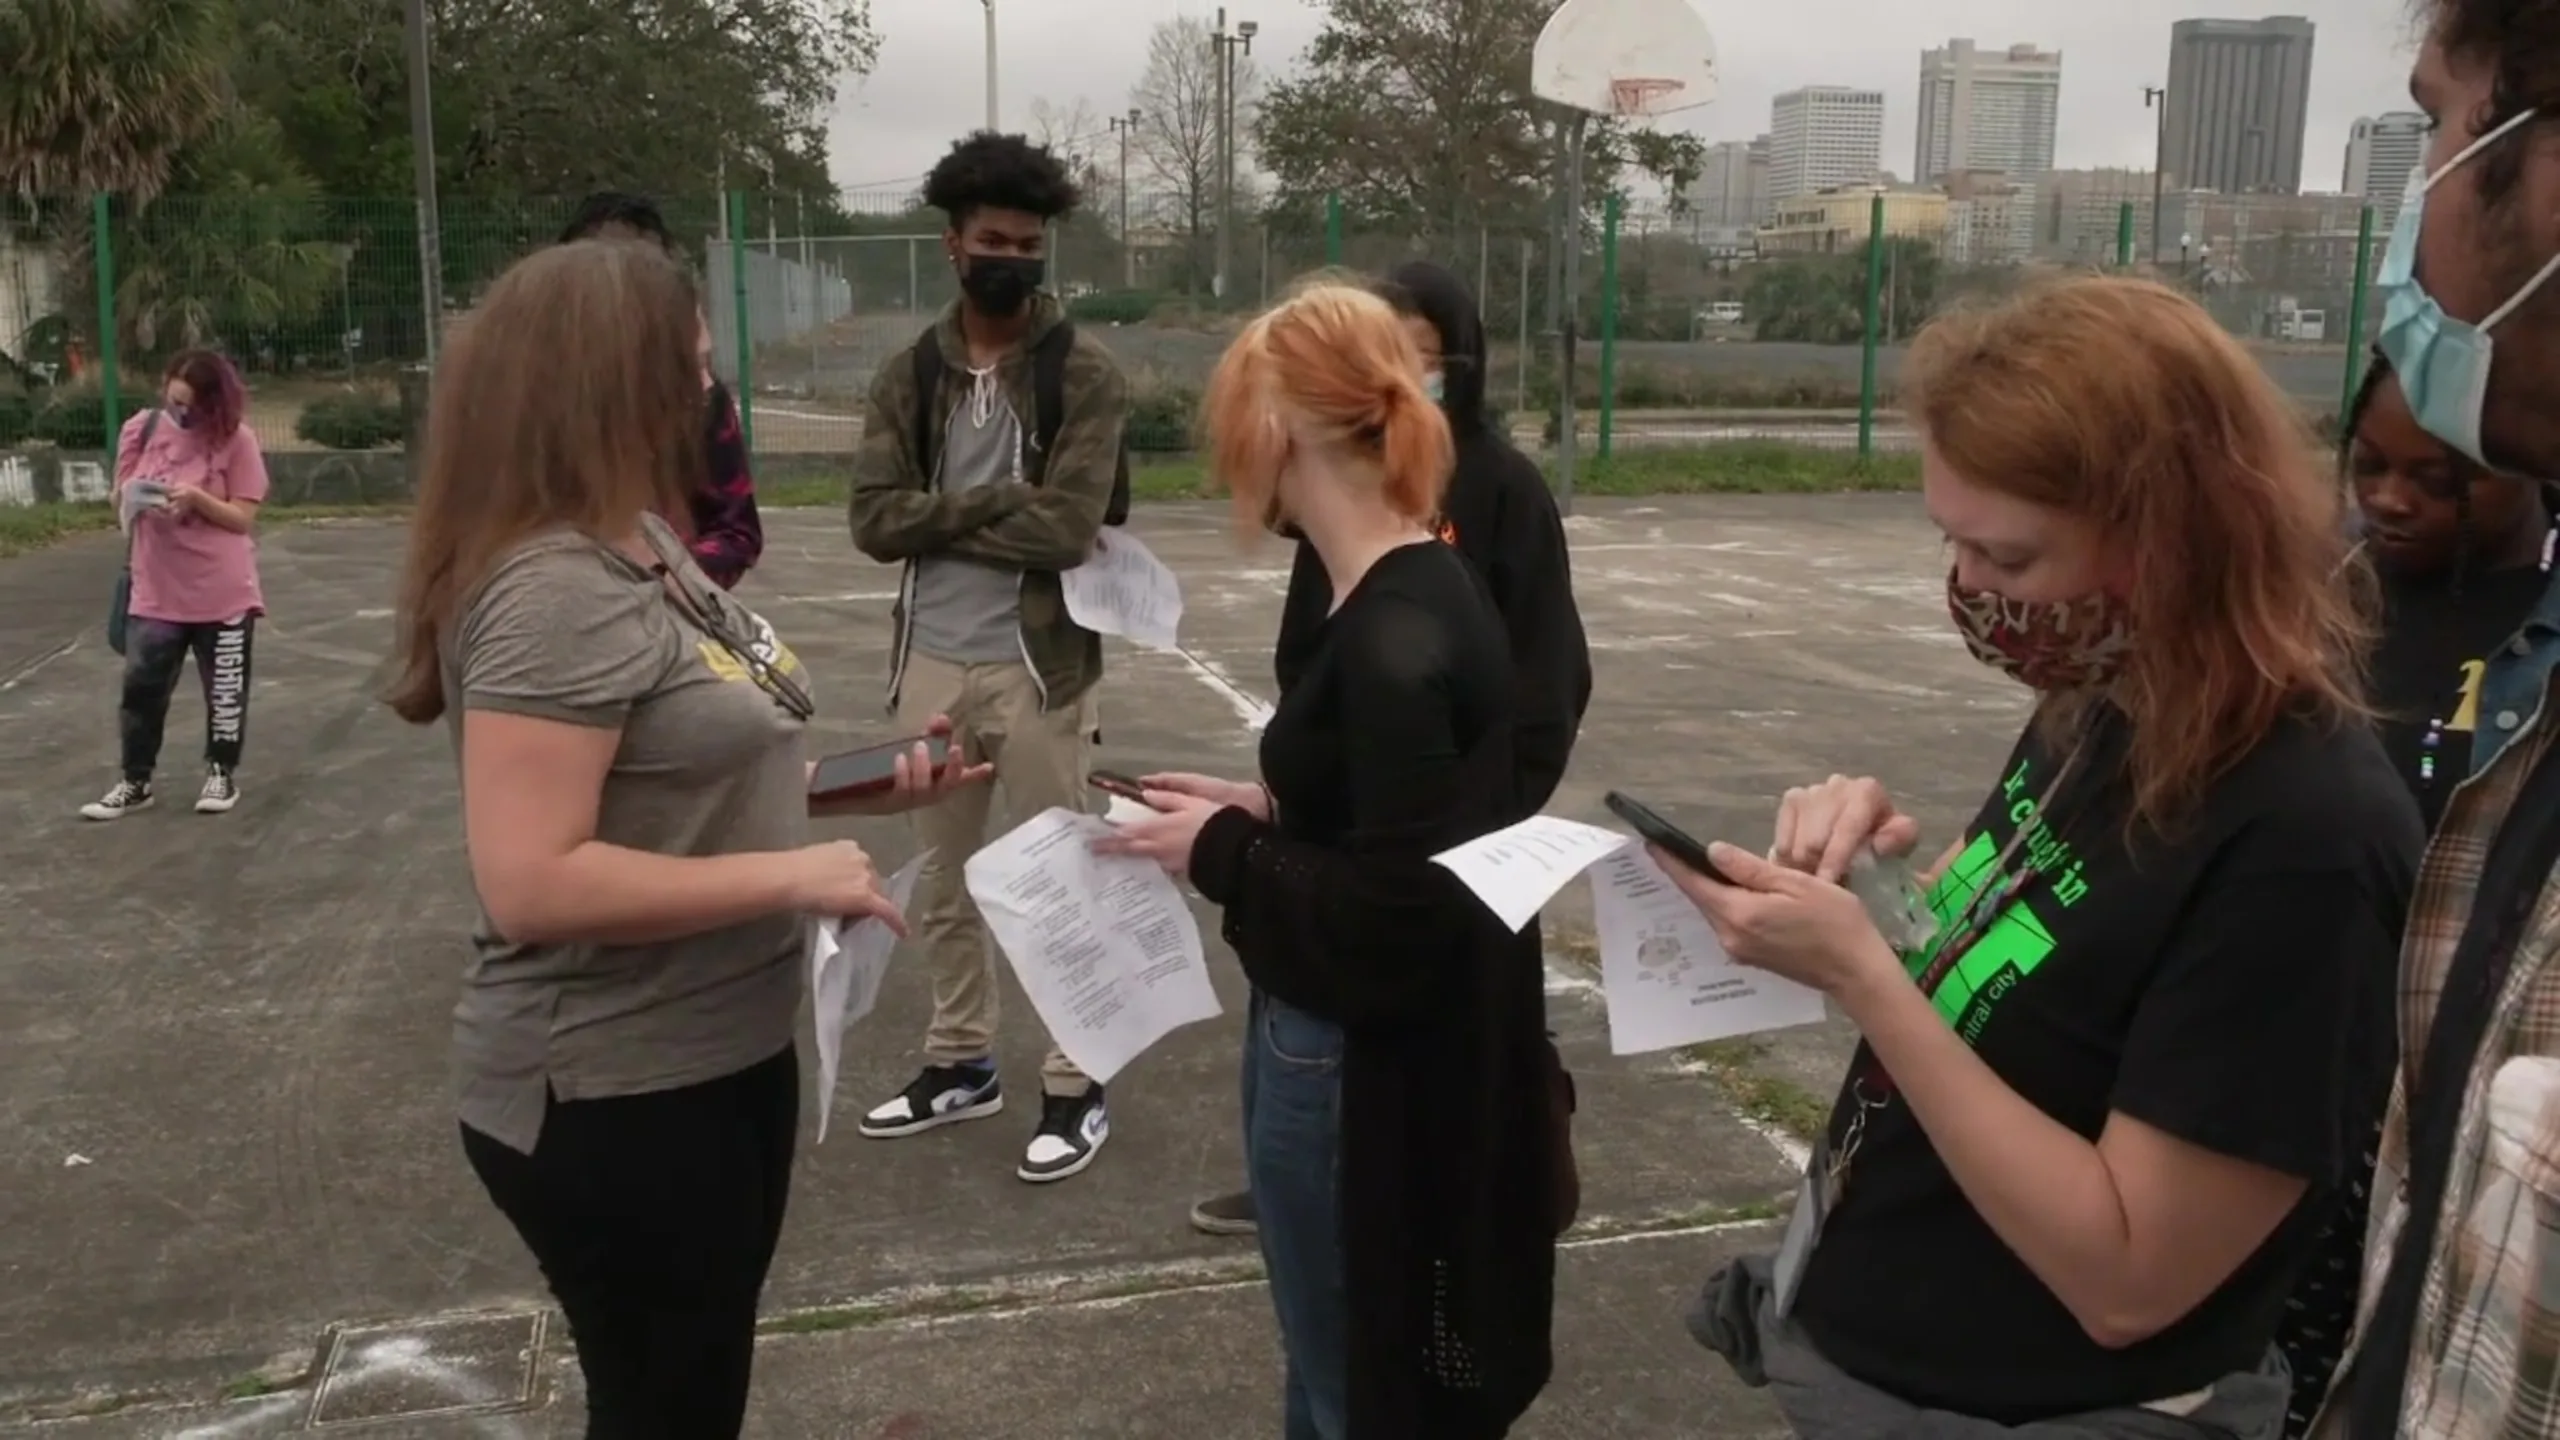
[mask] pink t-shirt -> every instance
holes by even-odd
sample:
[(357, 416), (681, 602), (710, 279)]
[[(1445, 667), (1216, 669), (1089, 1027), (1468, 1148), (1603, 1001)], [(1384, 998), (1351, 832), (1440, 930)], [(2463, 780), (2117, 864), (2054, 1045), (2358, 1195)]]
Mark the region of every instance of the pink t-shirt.
[[(202, 518), (158, 508), (136, 516), (132, 539), (132, 615), (179, 623), (219, 623), (264, 612), (253, 535), (229, 530)], [(223, 444), (208, 446), (200, 435), (162, 416), (145, 447), (141, 437), (153, 411), (131, 417), (120, 435), (116, 468), (117, 487), (136, 480), (155, 480), (172, 488), (201, 488), (224, 500), (264, 503), (270, 480), (255, 435), (245, 423)]]

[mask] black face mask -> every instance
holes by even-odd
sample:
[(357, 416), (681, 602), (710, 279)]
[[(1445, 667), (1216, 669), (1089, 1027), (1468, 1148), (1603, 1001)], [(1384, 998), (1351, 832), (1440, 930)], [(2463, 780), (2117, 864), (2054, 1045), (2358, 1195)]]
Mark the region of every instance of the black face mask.
[(1044, 279), (1045, 265), (1041, 258), (963, 253), (959, 281), (964, 292), (981, 313), (991, 317), (1009, 317), (1022, 311)]

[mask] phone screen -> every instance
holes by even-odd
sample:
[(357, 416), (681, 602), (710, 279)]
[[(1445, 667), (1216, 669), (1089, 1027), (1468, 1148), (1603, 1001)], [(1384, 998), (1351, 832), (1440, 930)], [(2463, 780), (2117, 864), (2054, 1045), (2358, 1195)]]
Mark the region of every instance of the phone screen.
[[(813, 796), (837, 796), (886, 789), (895, 783), (897, 757), (910, 753), (919, 740), (912, 738), (825, 757), (819, 761), (809, 780), (808, 793)], [(933, 765), (939, 767), (947, 761), (948, 741), (941, 737), (921, 737)]]

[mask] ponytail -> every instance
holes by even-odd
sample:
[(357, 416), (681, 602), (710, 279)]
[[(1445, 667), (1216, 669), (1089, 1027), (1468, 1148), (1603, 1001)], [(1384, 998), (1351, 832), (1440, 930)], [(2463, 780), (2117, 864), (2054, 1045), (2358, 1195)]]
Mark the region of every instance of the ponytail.
[(1385, 375), (1376, 422), (1385, 496), (1395, 513), (1417, 522), (1428, 522), (1438, 514), (1454, 464), (1454, 444), (1444, 411), (1423, 392), (1416, 376), (1397, 366)]

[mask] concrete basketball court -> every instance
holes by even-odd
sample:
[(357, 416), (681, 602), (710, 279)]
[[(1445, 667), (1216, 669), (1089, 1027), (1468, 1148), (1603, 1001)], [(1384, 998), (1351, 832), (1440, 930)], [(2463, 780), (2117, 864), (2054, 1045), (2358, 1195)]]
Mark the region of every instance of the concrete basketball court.
[[(0, 564), (0, 902), (0, 1437), (136, 1440), (314, 1434), (524, 1440), (581, 1433), (575, 1371), (531, 1265), (462, 1162), (445, 1095), (447, 1026), (469, 913), (451, 758), (443, 732), (410, 730), (371, 700), (402, 535), (387, 522), (272, 525), (242, 807), (223, 818), (188, 813), (201, 709), (187, 688), (173, 710), (162, 806), (111, 826), (75, 816), (112, 777), (116, 662), (97, 637), (117, 550), (100, 538)], [(1086, 1176), (1037, 1189), (1012, 1178), (1030, 1112), (898, 1142), (804, 1138), (793, 1209), (774, 1277), (750, 1435), (898, 1440), (1276, 1435), (1278, 1352), (1252, 1243), (1192, 1234), (1190, 1201), (1240, 1179), (1235, 1072), (1242, 977), (1211, 938), (1225, 1018), (1174, 1034), (1113, 1085), (1114, 1140)], [(1945, 838), (1988, 785), (2023, 713), (2023, 694), (1969, 660), (1942, 615), (1942, 550), (1911, 496), (1596, 501), (1570, 523), (1599, 691), (1557, 813), (1598, 821), (1608, 787), (1647, 796), (1704, 834), (1760, 844), (1781, 789), (1835, 771), (1879, 773)], [(1782, 1435), (1765, 1398), (1736, 1386), (1680, 1325), (1699, 1280), (1735, 1247), (1770, 1243), (1798, 1149), (1767, 1098), (1826, 1099), (1848, 1039), (1837, 1021), (1699, 1061), (1672, 1054), (1614, 1059), (1581, 963), (1588, 907), (1578, 886), (1552, 911), (1554, 1012), (1580, 1080), (1584, 1219), (1561, 1262), (1557, 1379), (1519, 1434), (1540, 1439)], [(1149, 507), (1133, 527), (1186, 578), (1185, 653), (1115, 651), (1101, 712), (1107, 764), (1247, 773), (1286, 552), (1238, 553), (1217, 506)], [(819, 681), (822, 746), (879, 739), (892, 574), (854, 554), (833, 512), (771, 512), (767, 560), (742, 591), (802, 653)], [(877, 1013), (849, 1035), (839, 1110), (864, 1108), (906, 1080), (929, 1002), (922, 969), (901, 953)], [(1014, 989), (1002, 1059), (1026, 1094), (1042, 1042)], [(902, 821), (847, 826), (886, 863), (909, 850)]]

